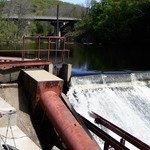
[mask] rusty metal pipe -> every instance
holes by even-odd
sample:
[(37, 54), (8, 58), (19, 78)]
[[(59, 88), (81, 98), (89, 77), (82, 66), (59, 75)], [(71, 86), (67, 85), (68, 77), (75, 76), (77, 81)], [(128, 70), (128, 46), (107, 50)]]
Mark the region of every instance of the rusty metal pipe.
[(48, 117), (57, 131), (63, 141), (70, 150), (101, 150), (97, 144), (92, 140), (82, 127), (74, 117), (60, 98), (56, 93), (51, 91), (46, 91), (48, 92), (41, 93), (41, 104), (44, 110), (45, 110)]

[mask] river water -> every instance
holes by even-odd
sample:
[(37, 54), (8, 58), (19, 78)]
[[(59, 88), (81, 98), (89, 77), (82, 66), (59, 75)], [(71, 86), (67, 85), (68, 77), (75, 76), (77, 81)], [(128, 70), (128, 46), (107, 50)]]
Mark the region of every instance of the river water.
[[(148, 53), (149, 49), (148, 47), (140, 46), (135, 47), (135, 46), (129, 47), (131, 46), (114, 46), (116, 45), (109, 46), (105, 45), (105, 46), (100, 45), (96, 45), (88, 43), (87, 44), (73, 43), (66, 43), (66, 48), (70, 50), (70, 61), (68, 61), (72, 64), (73, 68), (73, 74), (77, 75), (86, 74), (86, 73), (90, 74), (94, 72), (101, 71), (116, 71), (133, 70), (137, 71), (138, 70), (150, 70), (150, 66), (149, 55)], [(0, 50), (13, 50), (17, 51), (18, 50), (22, 50), (23, 48), (22, 44), (1, 44), (0, 46)], [(34, 49), (38, 50), (39, 45), (32, 42), (27, 44), (26, 45), (25, 49), (36, 50)], [(48, 44), (43, 42), (42, 44), (41, 42), (41, 49), (47, 49), (48, 45)], [(33, 55), (33, 51), (29, 53), (28, 52), (28, 57), (32, 56)], [(42, 57), (47, 57), (47, 53), (43, 53)]]
[(75, 44), (69, 44), (68, 43), (67, 48), (71, 50), (71, 59), (70, 61), (72, 65), (73, 63), (73, 73), (77, 74), (81, 74), (85, 72), (86, 71), (94, 71), (92, 70), (99, 71), (116, 71), (133, 70), (137, 71), (138, 70), (148, 70), (150, 69), (150, 65), (148, 51), (150, 50), (146, 47), (142, 46), (134, 47), (136, 46), (129, 47), (131, 46), (114, 46), (116, 45), (111, 46), (107, 46), (88, 44), (81, 44), (77, 43)]

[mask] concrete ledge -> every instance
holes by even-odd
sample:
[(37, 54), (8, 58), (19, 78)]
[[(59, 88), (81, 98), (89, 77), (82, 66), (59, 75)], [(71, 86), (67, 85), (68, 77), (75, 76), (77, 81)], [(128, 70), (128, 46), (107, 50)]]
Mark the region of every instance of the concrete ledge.
[(24, 70), (25, 73), (38, 82), (53, 81), (63, 81), (63, 80), (52, 74), (44, 70)]
[(23, 66), (21, 67), (10, 67), (0, 68), (0, 82), (3, 83), (15, 81), (17, 80), (21, 69), (25, 68)]
[[(5, 135), (6, 137), (6, 132), (7, 128), (6, 127), (0, 128), (0, 136), (4, 141), (6, 140), (6, 144), (8, 144), (15, 147), (16, 144), (16, 148), (20, 150), (40, 150), (40, 149), (31, 139), (16, 126), (12, 126), (13, 136), (12, 135), (10, 129), (7, 131), (9, 131), (8, 133), (7, 140), (4, 138), (6, 138)], [(1, 144), (5, 144), (2, 142), (1, 140)], [(14, 142), (15, 140), (15, 144)]]
[(27, 70), (22, 70), (21, 74), (20, 75), (20, 79), (19, 79), (21, 83), (22, 83), (27, 95), (29, 100), (30, 100), (32, 107), (32, 109), (34, 109), (41, 97), (41, 93), (48, 91), (54, 91), (59, 96), (61, 96), (64, 81), (56, 76), (44, 70), (40, 69), (36, 69), (32, 70), (31, 69)]
[(8, 120), (10, 116), (10, 118), (11, 124), (14, 125), (15, 125), (17, 121), (16, 120), (16, 109), (13, 107), (0, 97), (0, 126), (3, 127), (8, 125)]

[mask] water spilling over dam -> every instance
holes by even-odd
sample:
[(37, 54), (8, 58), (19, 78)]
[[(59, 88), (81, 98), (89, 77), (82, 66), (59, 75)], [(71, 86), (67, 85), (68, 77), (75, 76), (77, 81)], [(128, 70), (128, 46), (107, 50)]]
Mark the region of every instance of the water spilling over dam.
[[(77, 112), (85, 117), (90, 121), (94, 122), (93, 118), (89, 116), (89, 112), (95, 112), (132, 135), (149, 145), (150, 145), (150, 105), (150, 72), (129, 72), (123, 73), (110, 72), (104, 73), (98, 75), (80, 76), (71, 78), (71, 83), (70, 88), (67, 94), (67, 96)], [(107, 132), (107, 129), (103, 129)], [(103, 128), (102, 126), (99, 128)]]

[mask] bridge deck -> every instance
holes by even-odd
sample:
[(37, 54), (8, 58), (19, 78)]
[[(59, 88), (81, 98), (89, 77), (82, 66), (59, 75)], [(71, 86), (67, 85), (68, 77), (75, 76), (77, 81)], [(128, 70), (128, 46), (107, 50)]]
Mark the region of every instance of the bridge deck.
[[(47, 21), (57, 21), (57, 16), (24, 16), (20, 19), (28, 20), (32, 20)], [(81, 18), (66, 17), (59, 17), (59, 21), (63, 21), (66, 22), (64, 21), (76, 22), (81, 20)], [(9, 19), (14, 19), (18, 20), (19, 17), (16, 15), (11, 15), (13, 16), (9, 16)], [(3, 18), (8, 18), (7, 16), (3, 16)]]

